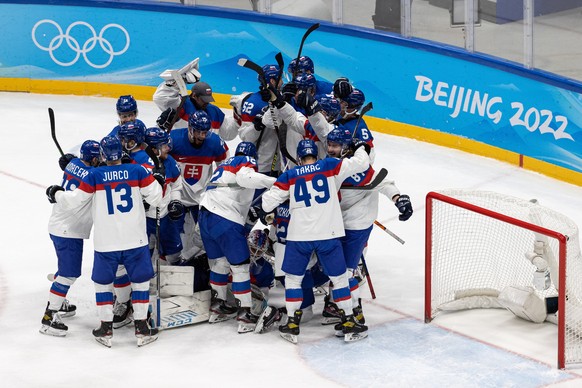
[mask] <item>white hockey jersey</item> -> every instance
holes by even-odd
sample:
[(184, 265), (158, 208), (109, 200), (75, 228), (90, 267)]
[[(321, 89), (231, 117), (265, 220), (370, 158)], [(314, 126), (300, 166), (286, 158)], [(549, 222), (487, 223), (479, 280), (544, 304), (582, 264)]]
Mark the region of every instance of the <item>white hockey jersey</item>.
[(270, 190), (263, 195), (262, 206), (265, 211), (269, 212), (289, 198), (290, 202), (289, 208), (291, 216), (287, 236), (287, 241), (307, 241), (324, 240), (342, 237), (345, 233), (338, 194), (341, 183), (349, 176), (363, 171), (368, 168), (370, 161), (368, 154), (360, 147), (350, 159), (327, 158), (310, 165), (298, 166), (282, 174)]
[(157, 206), (162, 198), (162, 188), (147, 169), (140, 165), (134, 164), (121, 164), (95, 168), (84, 178), (77, 190), (65, 192), (61, 191), (56, 193), (56, 201), (67, 209), (78, 209), (91, 202), (91, 210), (94, 226), (94, 250), (100, 252), (122, 251), (147, 245), (145, 208), (142, 203), (144, 199), (152, 206)]
[[(210, 181), (202, 198), (200, 205), (204, 207), (209, 211), (231, 221), (244, 225), (253, 197), (255, 189), (268, 188), (275, 182), (275, 178), (262, 174), (256, 173), (257, 165), (255, 159), (245, 156), (236, 156), (228, 159), (217, 168)], [(228, 183), (236, 187), (227, 187)]]

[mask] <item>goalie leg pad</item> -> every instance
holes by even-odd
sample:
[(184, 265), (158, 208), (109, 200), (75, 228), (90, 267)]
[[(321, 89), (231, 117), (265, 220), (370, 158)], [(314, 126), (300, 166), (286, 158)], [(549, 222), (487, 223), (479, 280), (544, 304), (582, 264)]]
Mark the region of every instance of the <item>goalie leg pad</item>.
[(509, 310), (515, 315), (523, 319), (536, 323), (543, 323), (547, 316), (545, 302), (534, 293), (534, 288), (514, 285), (503, 289), (498, 298), (500, 304)]
[(195, 270), (194, 267), (188, 266), (160, 266), (160, 296), (163, 298), (174, 296), (192, 296), (194, 293), (194, 274)]

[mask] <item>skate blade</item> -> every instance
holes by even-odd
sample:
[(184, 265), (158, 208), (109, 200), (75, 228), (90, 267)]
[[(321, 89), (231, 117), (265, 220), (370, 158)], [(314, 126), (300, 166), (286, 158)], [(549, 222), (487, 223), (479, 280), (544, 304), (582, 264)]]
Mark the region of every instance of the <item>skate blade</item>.
[(39, 330), (40, 333), (57, 337), (62, 337), (66, 336), (67, 332), (68, 331), (55, 329), (51, 327), (43, 324)]
[(335, 332), (335, 336), (338, 337), (343, 337), (345, 336), (342, 330), (336, 330)]
[(255, 331), (256, 325), (257, 324), (249, 323), (244, 323), (240, 322), (238, 326), (238, 333), (241, 334), (242, 334)]
[(341, 320), (340, 318), (332, 317), (323, 317), (322, 321), (321, 322), (322, 325), (327, 325), (336, 324), (341, 322)]
[(368, 337), (368, 334), (366, 330), (365, 332), (357, 333), (351, 333), (345, 334), (344, 339), (345, 342), (353, 342), (361, 340)]
[(296, 344), (298, 343), (298, 337), (299, 336), (288, 333), (281, 333), (280, 331), (280, 336), (287, 341), (291, 343)]
[(61, 318), (65, 318), (70, 317), (76, 315), (76, 310), (73, 311), (65, 312), (58, 311), (58, 313)]
[(257, 324), (256, 325), (254, 331), (256, 334), (260, 334), (267, 330), (264, 326), (265, 317), (268, 317), (273, 309), (273, 307), (269, 306), (267, 306), (259, 316), (257, 320)]
[(118, 329), (123, 327), (126, 326), (132, 322), (132, 319), (130, 318), (128, 318), (123, 321), (119, 322), (113, 322), (113, 327), (114, 329)]
[(153, 342), (157, 340), (158, 336), (156, 335), (152, 336), (149, 336), (137, 337), (137, 346), (140, 347), (144, 346)]
[(111, 348), (112, 344), (111, 338), (101, 337), (95, 337), (95, 340), (99, 343), (109, 348)]
[(211, 312), (209, 318), (208, 322), (211, 324), (222, 322), (233, 318), (236, 316), (236, 313), (230, 314), (216, 314)]

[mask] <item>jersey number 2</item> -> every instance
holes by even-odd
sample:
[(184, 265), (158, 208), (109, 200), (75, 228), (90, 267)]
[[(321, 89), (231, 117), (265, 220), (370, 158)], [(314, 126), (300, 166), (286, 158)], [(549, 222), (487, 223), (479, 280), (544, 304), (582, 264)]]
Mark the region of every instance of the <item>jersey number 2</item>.
[[(131, 194), (131, 186), (126, 183), (122, 183), (117, 185), (114, 189), (109, 185), (104, 186), (106, 194), (107, 205), (108, 209), (108, 214), (113, 215), (116, 207), (116, 209), (123, 213), (129, 212), (133, 207), (133, 200)], [(114, 201), (113, 191), (116, 193)]]
[(319, 174), (313, 177), (309, 182), (304, 178), (298, 178), (295, 183), (294, 195), (296, 202), (304, 202), (306, 208), (311, 206), (312, 193), (314, 194), (314, 198), (316, 202), (321, 204), (327, 202), (330, 197), (328, 182), (326, 176)]

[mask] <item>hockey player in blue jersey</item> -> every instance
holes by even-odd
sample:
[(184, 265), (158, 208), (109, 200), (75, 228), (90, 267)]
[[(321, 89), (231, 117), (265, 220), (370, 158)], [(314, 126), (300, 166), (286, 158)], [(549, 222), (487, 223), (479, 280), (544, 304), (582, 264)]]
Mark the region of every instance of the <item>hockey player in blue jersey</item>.
[(373, 136), (364, 119), (359, 116), (359, 111), (362, 107), (365, 101), (365, 94), (360, 90), (354, 88), (352, 92), (347, 96), (340, 99), (341, 109), (341, 117), (338, 121), (338, 125), (342, 125), (346, 128), (349, 129), (353, 137), (365, 141), (370, 147), (372, 151), (370, 155), (372, 162), (374, 161), (375, 151), (373, 141)]
[(135, 164), (121, 164), (122, 147), (120, 141), (115, 137), (105, 137), (100, 143), (102, 153), (108, 165), (88, 171), (77, 190), (64, 192), (61, 186), (52, 186), (47, 189), (47, 195), (50, 201), (61, 204), (66, 209), (78, 209), (90, 202), (94, 228), (94, 245), (95, 253), (92, 278), (95, 284), (97, 308), (102, 323), (93, 332), (95, 339), (103, 345), (110, 347), (113, 333), (113, 284), (119, 263), (123, 264), (127, 270), (132, 286), (132, 303), (134, 311), (135, 331), (138, 347), (157, 340), (157, 329), (150, 328), (146, 319), (149, 301), (149, 283), (154, 274), (150, 257), (146, 231), (145, 212), (142, 202), (144, 198), (153, 206), (157, 206), (162, 197), (162, 185), (166, 182), (162, 171), (154, 169), (152, 173), (142, 166)]
[[(61, 316), (73, 316), (76, 311), (76, 306), (69, 304), (66, 297), (70, 287), (81, 274), (83, 246), (83, 239), (88, 239), (92, 228), (91, 205), (89, 203), (79, 209), (71, 210), (64, 209), (60, 204), (54, 204), (48, 226), (49, 234), (55, 248), (57, 259), (57, 271), (50, 289), (49, 300), (45, 313), (41, 321), (40, 333), (56, 336), (66, 336), (68, 328), (60, 319)], [(100, 161), (100, 150), (98, 141), (88, 140), (82, 144), (80, 151), (80, 157), (72, 159), (65, 169), (61, 185), (67, 192), (78, 188), (82, 180), (92, 168), (97, 166)]]
[[(157, 127), (148, 128), (145, 134), (145, 142), (153, 151), (163, 163), (164, 167), (166, 182), (164, 188), (164, 195), (159, 207), (160, 226), (159, 230), (160, 244), (160, 255), (170, 264), (179, 264), (184, 261), (181, 255), (182, 245), (178, 220), (182, 219), (184, 212), (184, 205), (180, 202), (182, 185), (182, 179), (180, 175), (180, 169), (176, 161), (169, 153), (172, 149), (172, 140), (167, 132)], [(151, 207), (146, 211), (147, 221), (147, 228), (150, 241), (153, 241), (156, 234), (156, 207)], [(150, 248), (153, 252), (153, 246), (151, 243)]]
[[(301, 56), (297, 63), (297, 58), (293, 59), (289, 64), (287, 70), (290, 75), (292, 81), (296, 77), (301, 74), (315, 75), (315, 69), (314, 64), (311, 58), (307, 56)], [(322, 80), (316, 80), (316, 84), (314, 90), (315, 94), (325, 94), (330, 95), (333, 91), (333, 84), (329, 82)]]
[(282, 269), (285, 273), (285, 287), (286, 306), (289, 316), (287, 324), (278, 328), (283, 339), (296, 343), (302, 314), (299, 308), (303, 299), (301, 283), (313, 252), (316, 253), (325, 273), (335, 285), (333, 292), (334, 302), (339, 306), (342, 319), (342, 331), (347, 342), (367, 337), (367, 327), (357, 322), (351, 312), (352, 305), (348, 283), (348, 277), (342, 249), (339, 239), (345, 235), (337, 191), (345, 178), (368, 168), (370, 161), (368, 153), (370, 148), (365, 142), (359, 141), (354, 144), (354, 157), (342, 160), (330, 158), (317, 160), (318, 149), (312, 140), (303, 140), (298, 144), (297, 153), (300, 165), (282, 174), (270, 190), (263, 195), (262, 209), (267, 213), (272, 211), (280, 204), (289, 199), (290, 218), (284, 259)]
[(209, 116), (203, 111), (197, 111), (190, 116), (187, 128), (175, 129), (170, 133), (172, 141), (172, 149), (170, 154), (179, 164), (182, 176), (181, 202), (185, 208), (185, 215), (176, 221), (183, 233), (182, 239), (183, 247), (182, 257), (188, 260), (203, 253), (203, 244), (196, 226), (198, 220), (199, 206), (202, 194), (213, 173), (214, 165), (219, 165), (228, 157), (228, 146), (217, 134), (210, 132), (211, 124)]
[(132, 95), (124, 95), (119, 97), (116, 103), (116, 109), (118, 117), (118, 125), (114, 127), (108, 136), (117, 136), (119, 130), (122, 125), (129, 122), (136, 121), (142, 122), (137, 119), (138, 113), (137, 101), (135, 99)]
[(232, 273), (232, 291), (237, 301), (238, 306), (237, 319), (239, 323), (239, 334), (254, 330), (257, 316), (251, 313), (250, 255), (246, 237), (245, 222), (254, 194), (254, 189), (269, 188), (275, 182), (275, 178), (257, 173), (256, 158), (257, 154), (255, 144), (248, 142), (242, 142), (236, 147), (235, 156), (227, 159), (216, 169), (202, 197), (200, 204), (200, 231), (210, 265), (210, 283), (214, 295), (210, 311), (210, 323), (218, 322), (234, 316), (234, 311), (225, 304), (229, 273)]

